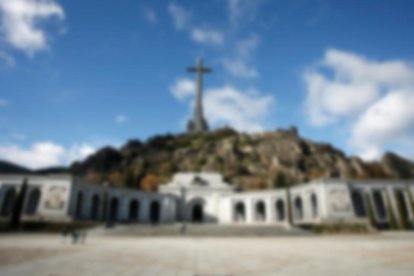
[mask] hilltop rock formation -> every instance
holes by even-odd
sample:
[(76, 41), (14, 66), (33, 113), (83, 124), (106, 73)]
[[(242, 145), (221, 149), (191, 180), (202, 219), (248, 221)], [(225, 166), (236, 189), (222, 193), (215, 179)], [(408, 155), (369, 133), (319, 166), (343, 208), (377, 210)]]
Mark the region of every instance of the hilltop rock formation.
[(410, 161), (392, 153), (387, 153), (380, 162), (364, 162), (356, 157), (348, 157), (341, 151), (328, 144), (314, 142), (300, 137), (296, 128), (253, 134), (238, 133), (232, 129), (224, 128), (209, 133), (156, 136), (150, 139), (146, 143), (136, 140), (132, 140), (127, 143), (119, 150), (111, 148), (104, 148), (88, 158), (83, 162), (74, 163), (70, 168), (71, 172), (93, 182), (101, 183), (107, 181), (114, 185), (139, 188), (145, 190), (155, 190), (157, 186), (168, 182), (174, 173), (189, 171), (213, 171), (222, 173), (227, 181), (242, 189), (263, 189), (279, 187), (289, 183), (300, 183), (324, 177), (334, 177), (352, 179), (381, 178), (414, 178), (414, 164)]

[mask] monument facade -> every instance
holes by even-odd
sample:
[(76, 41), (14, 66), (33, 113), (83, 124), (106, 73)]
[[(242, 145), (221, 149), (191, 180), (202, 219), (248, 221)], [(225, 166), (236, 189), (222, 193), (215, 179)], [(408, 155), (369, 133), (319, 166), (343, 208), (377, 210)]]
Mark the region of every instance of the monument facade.
[(160, 186), (158, 192), (148, 192), (88, 183), (75, 177), (56, 175), (44, 176), (0, 175), (0, 221), (10, 221), (16, 199), (24, 180), (27, 180), (28, 188), (24, 200), (22, 220), (28, 222), (68, 222), (79, 221), (123, 223), (198, 223), (242, 225), (289, 225), (289, 213), (294, 225), (343, 224), (368, 224), (372, 222), (379, 227), (387, 227), (392, 219), (412, 226), (414, 222), (413, 198), (414, 194), (414, 180), (407, 181), (399, 180), (367, 180), (363, 181), (331, 179), (323, 179), (308, 183), (292, 186), (289, 193), (284, 189), (239, 192), (234, 189), (234, 185), (225, 182), (219, 173), (177, 173), (170, 182)]

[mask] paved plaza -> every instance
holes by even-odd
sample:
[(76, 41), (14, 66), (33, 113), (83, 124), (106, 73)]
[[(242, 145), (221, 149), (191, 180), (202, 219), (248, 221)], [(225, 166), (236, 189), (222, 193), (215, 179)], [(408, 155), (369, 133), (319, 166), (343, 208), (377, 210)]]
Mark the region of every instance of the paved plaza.
[(0, 235), (0, 276), (40, 276), (94, 275), (104, 276), (109, 275), (229, 275), (414, 275), (414, 233), (382, 233), (380, 234), (332, 236), (318, 236), (255, 238), (205, 238), (183, 237), (115, 237), (97, 236), (89, 237), (85, 244), (73, 245), (68, 242), (63, 243), (58, 235)]

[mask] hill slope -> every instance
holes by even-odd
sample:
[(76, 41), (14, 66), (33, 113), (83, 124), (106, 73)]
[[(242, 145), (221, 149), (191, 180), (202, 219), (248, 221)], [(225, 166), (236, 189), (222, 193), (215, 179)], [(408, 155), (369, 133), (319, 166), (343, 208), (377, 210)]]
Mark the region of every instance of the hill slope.
[(28, 173), (31, 171), (28, 169), (23, 167), (4, 160), (0, 160), (0, 173), (17, 174), (21, 174)]
[(130, 141), (119, 150), (108, 147), (102, 149), (82, 162), (73, 163), (69, 171), (93, 182), (109, 181), (115, 185), (140, 188), (144, 190), (153, 190), (160, 184), (168, 182), (173, 174), (177, 172), (194, 171), (216, 171), (222, 173), (227, 181), (236, 185), (242, 189), (263, 189), (282, 186), (286, 183), (296, 183), (324, 177), (359, 178), (414, 178), (414, 164), (410, 161), (392, 153), (387, 153), (380, 162), (364, 162), (355, 157), (347, 157), (344, 153), (328, 144), (316, 143), (300, 137), (295, 128), (286, 130), (280, 130), (258, 134), (246, 134), (238, 133), (230, 129), (221, 129), (205, 134), (193, 134), (156, 136), (144, 143), (137, 140)]

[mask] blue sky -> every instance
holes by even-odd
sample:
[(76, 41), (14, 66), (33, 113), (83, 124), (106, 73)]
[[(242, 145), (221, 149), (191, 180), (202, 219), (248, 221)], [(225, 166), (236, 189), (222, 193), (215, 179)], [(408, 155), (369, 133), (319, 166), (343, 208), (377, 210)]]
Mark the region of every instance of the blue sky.
[(355, 154), (367, 159), (379, 158), (385, 150), (393, 150), (414, 160), (414, 67), (414, 37), (411, 30), (414, 25), (414, 3), (410, 1), (339, 1), (317, 0), (281, 1), (227, 0), (185, 1), (90, 0), (86, 1), (52, 0), (0, 0), (0, 157), (34, 168), (67, 163), (82, 158), (105, 144), (120, 146), (132, 137), (144, 140), (153, 135), (183, 132), (191, 110), (194, 76), (185, 72), (186, 66), (193, 64), (197, 57), (203, 57), (206, 64), (213, 68), (213, 73), (205, 76), (205, 106), (207, 118), (212, 128), (228, 125), (241, 131), (258, 132), (295, 125), (304, 137), (333, 144), (350, 154)]

